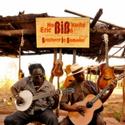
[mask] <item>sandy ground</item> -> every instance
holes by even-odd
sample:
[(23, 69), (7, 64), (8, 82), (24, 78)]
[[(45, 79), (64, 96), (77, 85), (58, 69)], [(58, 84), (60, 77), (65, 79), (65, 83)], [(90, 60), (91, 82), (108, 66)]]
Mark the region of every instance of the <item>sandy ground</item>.
[[(110, 97), (106, 102), (105, 104), (104, 102), (104, 109), (103, 113), (102, 113), (107, 124), (108, 125), (125, 125), (125, 122), (119, 122), (120, 119), (122, 115), (122, 105), (123, 107), (122, 102), (123, 102), (122, 93), (122, 89), (115, 89), (113, 93)], [(15, 110), (15, 108), (11, 106), (8, 106), (0, 105), (0, 125), (4, 125), (3, 122), (4, 119), (6, 115), (7, 115)], [(63, 118), (61, 117), (65, 117), (63, 116), (65, 115), (61, 116), (60, 115), (59, 120)], [(34, 124), (30, 124), (28, 125), (32, 125)]]

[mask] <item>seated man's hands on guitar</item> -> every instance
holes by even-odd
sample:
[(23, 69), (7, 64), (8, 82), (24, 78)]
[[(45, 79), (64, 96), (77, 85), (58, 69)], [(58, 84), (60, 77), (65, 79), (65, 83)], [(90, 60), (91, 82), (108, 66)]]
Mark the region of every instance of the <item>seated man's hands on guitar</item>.
[(23, 104), (24, 103), (24, 99), (22, 97), (18, 96), (17, 95), (16, 100), (17, 105)]
[(117, 82), (112, 83), (110, 85), (110, 89), (112, 90), (117, 86)]
[(85, 106), (79, 105), (72, 105), (73, 112), (74, 111), (76, 111), (82, 114), (83, 115), (84, 115), (86, 108)]

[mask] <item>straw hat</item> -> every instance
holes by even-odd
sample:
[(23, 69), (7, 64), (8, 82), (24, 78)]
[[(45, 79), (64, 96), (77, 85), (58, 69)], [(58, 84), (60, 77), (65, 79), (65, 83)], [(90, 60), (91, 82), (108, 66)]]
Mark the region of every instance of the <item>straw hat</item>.
[(84, 72), (84, 68), (78, 64), (75, 64), (71, 65), (71, 73), (68, 75), (72, 75), (77, 74), (83, 72)]

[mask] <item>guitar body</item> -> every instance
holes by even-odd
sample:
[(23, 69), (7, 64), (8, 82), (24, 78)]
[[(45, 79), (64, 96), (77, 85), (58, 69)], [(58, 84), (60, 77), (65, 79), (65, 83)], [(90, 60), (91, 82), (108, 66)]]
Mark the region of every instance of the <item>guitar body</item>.
[(99, 88), (102, 89), (103, 89), (111, 83), (115, 78), (114, 72), (114, 68), (109, 66), (108, 63), (108, 42), (109, 42), (108, 38), (108, 34), (104, 34), (103, 37), (104, 37), (105, 47), (105, 55), (106, 63), (101, 64), (100, 67), (100, 73), (97, 83)]
[[(100, 99), (99, 99), (105, 92), (106, 94), (106, 91), (110, 89), (111, 86), (110, 85), (114, 83), (115, 85), (116, 83), (116, 81), (122, 79), (124, 76), (125, 78), (125, 73), (121, 74), (118, 78), (115, 78), (114, 81), (113, 79), (109, 85), (108, 85), (103, 89), (102, 90), (102, 91), (95, 96), (95, 95), (90, 94), (83, 100), (72, 105), (78, 105), (82, 106), (81, 105), (86, 107), (85, 113), (83, 114), (79, 112), (69, 112), (68, 115), (70, 119), (74, 125), (81, 125), (82, 122), (84, 125), (88, 125), (91, 121), (93, 117), (93, 115), (96, 110), (101, 108), (103, 104), (102, 103)], [(93, 104), (90, 108), (88, 107), (87, 106), (88, 102), (92, 102), (90, 104), (92, 103)]]
[(54, 62), (54, 67), (52, 71), (53, 76), (58, 76), (59, 77), (63, 75), (63, 69), (62, 68), (63, 64), (62, 60), (58, 59)]
[[(100, 108), (101, 108), (102, 104), (101, 100), (97, 99), (93, 104), (94, 105), (90, 108), (87, 108), (87, 106), (84, 114), (83, 116), (81, 113), (77, 112), (69, 112), (68, 115), (70, 119), (73, 123), (75, 125), (81, 125), (82, 122), (84, 125), (88, 125), (91, 121), (92, 120), (94, 111)], [(81, 105), (86, 106), (87, 102), (91, 101), (94, 97), (95, 99), (95, 95), (90, 94), (82, 101), (78, 102), (72, 105)]]
[(65, 80), (63, 85), (65, 89), (66, 88), (69, 87), (74, 79), (74, 77), (72, 76), (67, 76)]
[(67, 76), (65, 80), (63, 85), (64, 87), (65, 88), (66, 88), (71, 84), (73, 80), (75, 80), (73, 76), (68, 74), (72, 73), (71, 72), (71, 68), (70, 70), (71, 65), (67, 65), (65, 71)]
[(98, 82), (97, 83), (99, 88), (102, 89), (103, 89), (112, 82), (115, 78), (114, 72), (114, 68), (112, 67), (107, 66), (106, 64), (102, 64), (100, 67), (100, 73), (101, 71), (99, 78), (98, 77)]

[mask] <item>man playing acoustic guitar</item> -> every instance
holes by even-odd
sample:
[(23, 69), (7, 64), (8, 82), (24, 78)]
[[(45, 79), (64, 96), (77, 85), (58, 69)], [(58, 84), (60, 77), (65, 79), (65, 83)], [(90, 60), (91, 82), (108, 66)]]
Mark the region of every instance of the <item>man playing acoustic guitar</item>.
[(82, 67), (77, 64), (73, 64), (71, 67), (71, 72), (75, 79), (69, 87), (72, 88), (70, 87), (74, 88), (74, 92), (70, 93), (64, 93), (62, 96), (60, 103), (60, 108), (66, 111), (68, 111), (68, 113), (67, 117), (62, 120), (59, 124), (60, 125), (105, 125), (106, 123), (100, 113), (103, 109), (103, 103), (108, 99), (116, 85), (112, 83), (112, 84), (109, 90), (108, 90), (104, 93), (100, 95), (99, 89), (95, 86), (97, 85), (91, 81), (86, 81), (84, 78), (84, 71), (83, 67)]
[(29, 70), (30, 76), (22, 79), (13, 85), (11, 89), (12, 91), (12, 93), (16, 100), (16, 106), (18, 111), (10, 115), (5, 118), (4, 123), (6, 125), (25, 125), (31, 122), (36, 121), (40, 122), (47, 125), (58, 125), (58, 121), (56, 116), (54, 112), (53, 114), (53, 109), (55, 109), (58, 105), (59, 97), (55, 90), (54, 86), (46, 80), (45, 75), (45, 71), (41, 64), (32, 64), (29, 66)]

